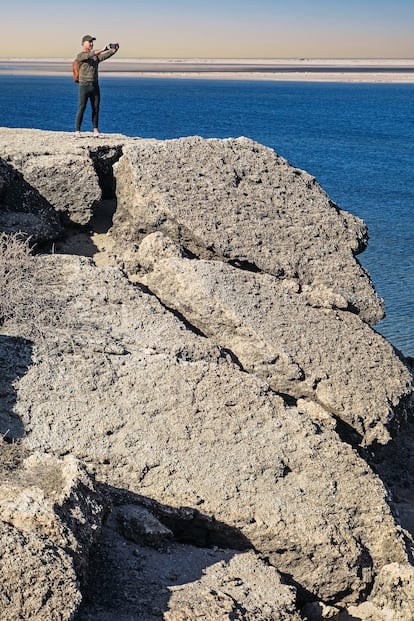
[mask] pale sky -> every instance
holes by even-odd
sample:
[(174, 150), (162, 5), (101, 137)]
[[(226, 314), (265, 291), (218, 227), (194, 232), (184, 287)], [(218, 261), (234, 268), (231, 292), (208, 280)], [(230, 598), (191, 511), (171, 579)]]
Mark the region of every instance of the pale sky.
[(414, 58), (414, 0), (146, 0), (99, 0), (92, 2), (73, 0), (63, 3), (52, 0), (0, 0), (0, 58), (17, 57), (71, 57), (80, 49), (80, 40), (85, 33), (95, 36), (98, 48), (109, 42), (120, 42), (119, 58), (402, 58)]

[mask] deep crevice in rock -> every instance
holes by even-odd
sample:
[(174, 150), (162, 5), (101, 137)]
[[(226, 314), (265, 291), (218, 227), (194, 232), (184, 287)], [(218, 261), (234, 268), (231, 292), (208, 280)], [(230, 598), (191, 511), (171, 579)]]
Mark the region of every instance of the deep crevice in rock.
[(89, 154), (95, 170), (101, 192), (101, 200), (95, 202), (92, 209), (92, 216), (87, 224), (81, 225), (68, 221), (64, 215), (60, 213), (60, 218), (63, 224), (62, 235), (55, 241), (36, 245), (35, 252), (42, 254), (58, 253), (63, 254), (71, 254), (88, 257), (92, 257), (100, 251), (93, 239), (94, 234), (103, 235), (107, 234), (112, 225), (113, 216), (117, 210), (116, 183), (113, 167), (122, 155), (122, 146), (112, 147), (106, 145), (89, 149)]
[[(105, 484), (99, 484), (100, 491), (115, 506), (120, 506), (126, 504), (134, 504), (144, 507), (149, 511), (166, 527), (172, 531), (175, 540), (179, 543), (184, 543), (206, 548), (217, 547), (241, 551), (255, 548), (240, 530), (217, 520), (213, 517), (203, 514), (197, 509), (190, 507), (173, 507), (162, 504), (154, 500), (120, 488), (115, 488)], [(198, 502), (201, 507), (204, 501), (200, 498)]]
[(98, 182), (102, 192), (102, 200), (115, 198), (116, 182), (113, 169), (113, 165), (119, 160), (122, 155), (122, 146), (113, 147), (105, 145), (97, 148), (90, 149), (89, 153), (96, 173), (98, 178)]
[(232, 259), (228, 261), (228, 264), (238, 269), (255, 273), (261, 273), (262, 271), (257, 265), (253, 263), (246, 260), (245, 260)]
[[(366, 458), (365, 451), (361, 447), (363, 440), (363, 436), (353, 427), (342, 419), (336, 415), (331, 412), (328, 413), (335, 419), (336, 423), (336, 431), (342, 442), (349, 445), (359, 453), (361, 457)], [(324, 406), (320, 404), (322, 408)], [(326, 408), (324, 408), (327, 412)]]
[(175, 309), (167, 305), (148, 287), (140, 282), (134, 283), (143, 292), (156, 298), (162, 307), (166, 310), (174, 315), (178, 320), (184, 324), (186, 328), (195, 334), (204, 338), (208, 338), (206, 334), (205, 334), (195, 326), (187, 320), (185, 316)]
[(112, 226), (112, 220), (117, 207), (116, 188), (116, 181), (113, 166), (119, 160), (122, 155), (122, 146), (115, 147), (103, 146), (90, 150), (90, 155), (98, 180), (102, 195), (101, 200), (93, 207), (93, 215), (89, 223), (87, 228), (94, 233), (102, 234), (106, 234)]

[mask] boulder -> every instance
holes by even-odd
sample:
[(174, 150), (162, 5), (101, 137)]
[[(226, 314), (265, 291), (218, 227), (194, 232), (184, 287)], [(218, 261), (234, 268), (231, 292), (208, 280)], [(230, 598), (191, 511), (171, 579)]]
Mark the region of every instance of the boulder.
[(30, 237), (32, 244), (56, 239), (62, 232), (62, 228), (58, 214), (39, 193), (26, 182), (20, 172), (11, 164), (0, 157), (0, 183), (1, 187), (0, 200), (0, 231), (10, 234), (21, 233), (23, 237)]
[(113, 512), (116, 516), (119, 530), (125, 539), (142, 544), (155, 545), (159, 545), (173, 536), (171, 531), (166, 527), (146, 508), (135, 504), (122, 506)]
[(350, 606), (348, 611), (351, 616), (362, 621), (411, 621), (414, 617), (414, 569), (412, 565), (393, 563), (383, 567), (377, 578), (373, 589), (367, 601), (357, 606)]
[(285, 279), (281, 281), (267, 274), (247, 272), (216, 261), (190, 260), (176, 257), (157, 261), (154, 270), (141, 279), (164, 304), (184, 316), (188, 322), (219, 345), (231, 351), (245, 370), (262, 378), (276, 391), (296, 398), (303, 398), (319, 403), (330, 415), (340, 419), (356, 432), (364, 444), (385, 443), (390, 439), (389, 428), (406, 418), (412, 400), (413, 388), (411, 373), (387, 341), (353, 313), (345, 312), (340, 300), (323, 290), (299, 287), (297, 281)]
[(38, 130), (0, 128), (0, 230), (7, 232), (21, 231), (31, 238), (32, 243), (54, 241), (62, 232), (62, 224), (87, 225), (91, 219), (94, 209), (102, 197), (102, 185), (107, 185), (113, 177), (112, 165), (120, 156), (123, 143), (129, 139), (121, 136), (113, 136), (100, 145), (92, 138), (79, 141), (66, 132), (49, 132)]
[(408, 562), (403, 533), (395, 522), (387, 502), (387, 491), (367, 465), (333, 430), (315, 423), (304, 407), (294, 407), (275, 394), (263, 380), (241, 370), (230, 354), (194, 332), (140, 287), (130, 284), (123, 273), (115, 268), (97, 268), (88, 260), (54, 255), (33, 258), (44, 275), (49, 271), (55, 275), (55, 284), (40, 293), (59, 314), (61, 324), (34, 341), (33, 364), (16, 383), (15, 413), (21, 418), (30, 446), (58, 454), (72, 453), (103, 481), (176, 507), (191, 507), (216, 538), (230, 547), (253, 547), (265, 555), (282, 574), (287, 574), (306, 591), (327, 601), (356, 600), (370, 587), (376, 573), (389, 562)]
[(52, 208), (66, 217), (66, 223), (87, 224), (92, 216), (94, 207), (101, 199), (101, 191), (91, 158), (83, 150), (79, 153), (28, 153), (18, 159), (14, 157), (12, 162), (22, 175), (24, 180), (42, 196)]
[(112, 621), (162, 619), (170, 621), (191, 621), (195, 619), (217, 621), (232, 619), (242, 621), (300, 621), (296, 608), (296, 593), (294, 588), (285, 584), (276, 570), (252, 551), (240, 552), (216, 547), (211, 549), (180, 542), (170, 536), (167, 543), (164, 537), (151, 538), (144, 543), (124, 536), (123, 519), (134, 514), (145, 527), (153, 533), (155, 528), (158, 534), (166, 530), (149, 510), (137, 504), (116, 507), (103, 528), (102, 537), (93, 554), (85, 597), (76, 617), (76, 621)]
[(0, 447), (0, 559), (1, 585), (0, 592), (1, 618), (5, 621), (42, 621), (47, 618), (53, 621), (71, 620), (81, 601), (79, 580), (84, 578), (89, 551), (99, 532), (103, 515), (104, 506), (91, 480), (72, 456), (59, 460), (50, 455), (37, 453), (27, 456), (19, 445), (8, 445), (3, 442)]
[[(199, 258), (220, 260), (268, 273), (280, 278), (294, 278), (301, 285), (322, 286), (345, 299), (349, 308), (371, 324), (383, 318), (383, 305), (375, 293), (369, 277), (354, 257), (366, 247), (367, 231), (362, 221), (334, 205), (313, 177), (291, 165), (272, 150), (246, 138), (221, 140), (192, 137), (165, 141), (140, 141), (126, 144), (115, 171), (118, 205), (111, 232), (117, 243), (121, 259), (125, 248), (138, 244), (146, 234), (159, 230)], [(127, 262), (126, 267), (133, 272), (138, 266)]]

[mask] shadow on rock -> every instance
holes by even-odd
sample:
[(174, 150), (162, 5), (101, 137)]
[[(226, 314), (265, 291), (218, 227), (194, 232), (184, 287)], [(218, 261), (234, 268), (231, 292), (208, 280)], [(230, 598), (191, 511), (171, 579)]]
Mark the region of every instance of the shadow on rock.
[(398, 435), (386, 445), (377, 447), (374, 455), (368, 460), (389, 491), (390, 502), (397, 520), (406, 531), (414, 538), (414, 421), (412, 416), (402, 427)]
[(32, 355), (32, 343), (26, 339), (4, 335), (0, 335), (0, 433), (7, 442), (12, 442), (24, 436), (25, 432), (23, 424), (20, 418), (15, 414), (14, 409), (16, 401), (16, 397), (15, 382), (25, 375), (31, 363)]
[[(202, 591), (212, 586), (205, 576), (208, 569), (216, 565), (223, 571), (234, 557), (252, 548), (250, 542), (236, 529), (215, 521), (194, 509), (184, 508), (174, 508), (160, 504), (148, 498), (105, 486), (103, 491), (113, 504), (103, 529), (101, 537), (91, 558), (88, 575), (83, 590), (83, 602), (76, 616), (76, 621), (123, 621), (129, 619), (150, 621), (164, 618), (164, 613), (170, 609), (172, 595), (176, 589), (181, 592), (187, 586), (193, 590), (195, 583), (204, 577), (208, 585), (196, 586)], [(196, 600), (200, 595), (192, 593)]]
[(99, 239), (106, 236), (112, 225), (112, 219), (116, 209), (116, 200), (111, 198), (100, 201), (93, 207), (93, 215), (88, 225), (84, 226), (73, 224), (66, 226), (62, 235), (56, 242), (44, 244), (39, 248), (40, 252), (48, 254), (68, 254), (92, 258), (101, 251)]
[(61, 218), (47, 199), (41, 195), (35, 188), (26, 181), (21, 173), (8, 163), (0, 158), (0, 230), (6, 233), (19, 233), (30, 238), (31, 243), (44, 243), (58, 238), (62, 231)]

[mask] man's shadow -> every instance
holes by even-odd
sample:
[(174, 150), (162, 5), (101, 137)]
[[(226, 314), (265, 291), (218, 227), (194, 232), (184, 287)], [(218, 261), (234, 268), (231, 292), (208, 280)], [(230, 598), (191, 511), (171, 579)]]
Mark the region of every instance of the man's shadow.
[(24, 338), (0, 335), (0, 434), (3, 439), (8, 442), (12, 442), (21, 438), (25, 435), (24, 424), (15, 412), (15, 408), (17, 397), (16, 389), (15, 385), (18, 380), (25, 375), (30, 366), (32, 358), (32, 343)]

